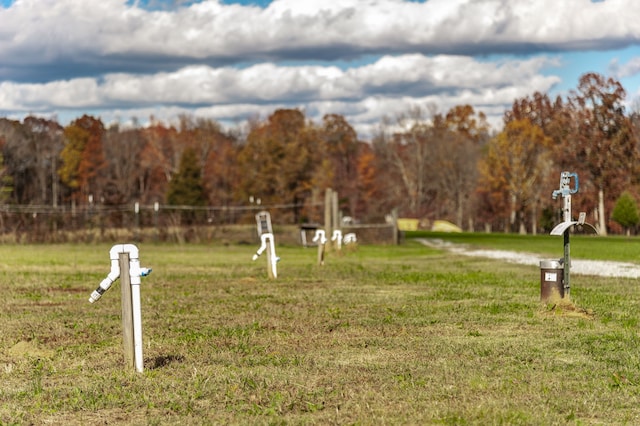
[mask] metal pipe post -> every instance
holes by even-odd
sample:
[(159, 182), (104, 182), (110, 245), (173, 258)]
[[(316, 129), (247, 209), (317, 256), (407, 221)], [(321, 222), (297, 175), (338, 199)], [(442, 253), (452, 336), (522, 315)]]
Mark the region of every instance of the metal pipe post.
[(569, 297), (570, 289), (570, 262), (571, 264), (570, 255), (570, 243), (569, 228), (564, 233), (563, 240), (564, 238), (564, 297)]

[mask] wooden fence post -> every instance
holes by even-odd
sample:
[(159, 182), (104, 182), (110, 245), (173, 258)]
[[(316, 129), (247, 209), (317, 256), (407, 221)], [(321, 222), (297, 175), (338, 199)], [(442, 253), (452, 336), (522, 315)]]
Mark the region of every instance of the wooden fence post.
[(132, 297), (130, 273), (130, 259), (128, 253), (124, 252), (119, 254), (120, 275), (122, 310), (123, 342), (125, 366), (135, 371), (135, 357), (134, 342)]

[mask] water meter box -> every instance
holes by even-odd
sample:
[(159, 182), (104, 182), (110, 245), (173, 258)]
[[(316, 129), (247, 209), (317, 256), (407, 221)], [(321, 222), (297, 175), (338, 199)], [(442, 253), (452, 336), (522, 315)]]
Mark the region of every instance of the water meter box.
[(560, 261), (556, 260), (542, 260), (540, 263), (541, 289), (541, 294), (540, 298), (544, 303), (554, 299), (560, 299), (564, 298), (564, 267)]

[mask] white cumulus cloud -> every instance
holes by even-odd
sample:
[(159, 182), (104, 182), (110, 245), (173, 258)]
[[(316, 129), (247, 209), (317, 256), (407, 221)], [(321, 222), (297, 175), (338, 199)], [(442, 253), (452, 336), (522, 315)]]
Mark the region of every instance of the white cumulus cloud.
[[(103, 117), (149, 116), (192, 113), (232, 122), (254, 115), (266, 115), (279, 107), (300, 107), (317, 119), (326, 113), (342, 114), (359, 129), (371, 128), (384, 115), (399, 113), (413, 105), (430, 103), (443, 110), (466, 102), (488, 113), (495, 123), (515, 98), (548, 91), (560, 83), (558, 55), (567, 50), (602, 50), (638, 45), (640, 38), (640, 10), (634, 0), (536, 0), (431, 0), (420, 2), (404, 0), (274, 0), (266, 7), (227, 4), (217, 0), (201, 0), (181, 6), (150, 8), (124, 0), (17, 0), (0, 10), (0, 115), (13, 116), (30, 113), (58, 115), (62, 112), (98, 111)], [(612, 63), (609, 70), (622, 77), (640, 73), (638, 58), (622, 63)]]

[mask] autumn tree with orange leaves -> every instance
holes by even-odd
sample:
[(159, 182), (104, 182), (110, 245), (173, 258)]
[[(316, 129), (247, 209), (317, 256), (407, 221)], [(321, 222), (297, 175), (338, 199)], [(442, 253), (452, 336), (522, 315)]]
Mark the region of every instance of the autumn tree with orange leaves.
[(310, 198), (313, 187), (312, 180), (315, 167), (320, 163), (319, 141), (317, 130), (307, 122), (303, 113), (298, 110), (289, 109), (275, 111), (265, 122), (255, 124), (248, 135), (245, 145), (241, 149), (238, 156), (238, 165), (242, 173), (239, 179), (236, 192), (238, 199), (247, 200), (251, 197), (259, 198), (265, 204), (283, 204), (291, 206), (293, 215), (288, 219), (296, 223), (301, 221), (302, 205)]
[(178, 169), (180, 157), (183, 149), (179, 144), (178, 133), (174, 127), (168, 127), (159, 123), (155, 123), (142, 131), (143, 146), (140, 156), (140, 160), (139, 195), (141, 202), (146, 203), (163, 202), (172, 176)]
[[(556, 186), (560, 172), (567, 170), (578, 173), (580, 177), (580, 203), (582, 211), (591, 211), (589, 217), (594, 219), (601, 234), (606, 235), (607, 229), (608, 213), (622, 190), (637, 184), (638, 142), (637, 128), (625, 113), (624, 102), (626, 94), (619, 81), (594, 73), (587, 73), (580, 78), (578, 88), (564, 101), (559, 97), (552, 101), (545, 94), (535, 93), (531, 97), (515, 100), (511, 109), (505, 113), (505, 123), (525, 119), (543, 131), (552, 141), (549, 151), (553, 165), (544, 181), (539, 184), (545, 187), (549, 195)], [(547, 205), (547, 209), (557, 209), (557, 203), (553, 203), (548, 195), (540, 201)]]
[[(598, 230), (601, 235), (607, 235), (607, 215), (610, 209), (606, 205), (611, 206), (621, 191), (633, 182), (638, 171), (638, 142), (629, 119), (625, 114), (624, 101), (626, 93), (619, 81), (594, 73), (588, 73), (580, 78), (578, 88), (571, 98), (571, 104), (574, 114), (574, 125), (571, 137), (563, 147), (562, 163), (583, 173), (583, 179), (588, 179), (595, 185), (598, 195)], [(606, 203), (605, 197), (608, 191), (613, 191), (613, 197), (609, 197), (610, 202)]]
[(78, 201), (86, 200), (87, 196), (96, 197), (102, 190), (100, 179), (100, 173), (107, 165), (104, 154), (103, 148), (104, 126), (100, 120), (84, 114), (82, 117), (74, 121), (64, 129), (65, 145), (60, 155), (62, 164), (58, 172), (62, 182), (72, 190), (72, 198)]
[(552, 166), (550, 151), (551, 139), (545, 136), (542, 130), (526, 119), (508, 121), (503, 131), (489, 141), (486, 155), (482, 160), (479, 167), (480, 173), (479, 185), (480, 191), (487, 194), (500, 218), (506, 222), (504, 228), (508, 230), (516, 228), (520, 233), (526, 233), (524, 214), (531, 214), (532, 231), (536, 233), (539, 200), (544, 195), (544, 188), (540, 184)]
[(325, 160), (330, 163), (331, 181), (328, 185), (339, 194), (341, 208), (347, 215), (354, 216), (359, 202), (358, 179), (358, 160), (360, 145), (356, 132), (343, 116), (335, 114), (330, 114), (323, 117), (323, 123), (319, 130), (320, 140), (323, 144), (321, 148), (325, 155)]
[[(542, 230), (558, 221), (558, 202), (550, 198), (562, 170), (577, 172), (580, 178), (579, 206), (604, 234), (610, 224), (617, 233), (622, 229), (610, 220), (609, 211), (624, 189), (640, 194), (639, 152), (640, 113), (626, 114), (625, 91), (618, 81), (592, 73), (581, 76), (577, 89), (565, 98), (537, 92), (514, 101), (504, 116), (504, 127), (491, 138), (485, 116), (468, 105), (455, 106), (441, 114), (432, 106), (413, 106), (393, 119), (384, 119), (370, 142), (360, 140), (353, 126), (341, 115), (331, 113), (315, 124), (298, 109), (280, 109), (263, 120), (254, 119), (246, 129), (225, 130), (213, 120), (182, 115), (172, 126), (152, 119), (148, 127), (111, 125), (106, 131), (100, 119), (85, 114), (64, 128), (54, 121), (29, 116), (21, 122), (0, 117), (0, 140), (6, 175), (13, 183), (7, 190), (7, 203), (16, 205), (15, 224), (44, 222), (29, 212), (51, 206), (59, 226), (83, 226), (83, 217), (68, 224), (57, 208), (68, 203), (87, 210), (89, 195), (109, 217), (104, 226), (127, 226), (134, 201), (145, 207), (166, 201), (185, 151), (192, 151), (190, 168), (200, 173), (203, 186), (197, 201), (208, 208), (207, 223), (232, 223), (254, 219), (247, 206), (250, 196), (279, 211), (274, 217), (280, 223), (298, 223), (305, 220), (322, 221), (323, 192), (330, 187), (338, 192), (340, 212), (365, 222), (380, 222), (395, 208), (401, 216), (449, 220), (468, 230), (481, 229), (483, 222), (503, 231)], [(147, 221), (153, 216), (148, 213), (140, 218)]]

